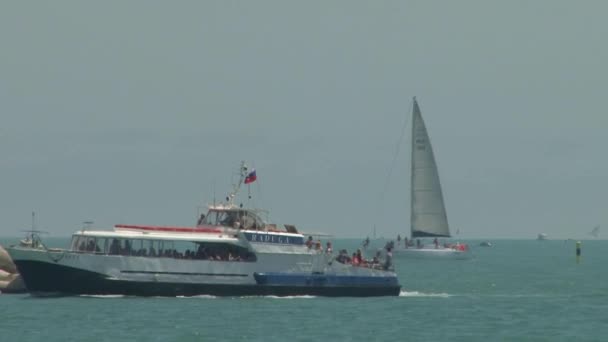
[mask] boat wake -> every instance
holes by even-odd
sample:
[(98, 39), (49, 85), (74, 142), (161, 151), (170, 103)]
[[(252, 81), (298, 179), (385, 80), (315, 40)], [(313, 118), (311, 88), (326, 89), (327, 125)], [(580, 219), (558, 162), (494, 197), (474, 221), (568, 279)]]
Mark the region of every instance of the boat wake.
[(402, 290), (399, 295), (399, 297), (427, 297), (444, 298), (448, 298), (452, 296), (446, 293), (425, 293), (417, 291), (404, 291)]
[(78, 297), (89, 298), (125, 298), (130, 296), (117, 294), (115, 295), (93, 295), (81, 294), (83, 295), (78, 295)]
[(273, 295), (261, 296), (247, 296), (225, 297), (221, 297), (210, 295), (198, 295), (194, 296), (178, 296), (175, 298), (187, 298), (187, 299), (191, 298), (212, 299), (225, 298), (248, 299), (258, 299), (262, 298), (275, 299), (306, 299), (317, 298), (317, 296), (308, 295), (286, 296), (277, 296)]
[(317, 298), (317, 296), (309, 295), (299, 295), (295, 296), (264, 296), (264, 298), (281, 299), (306, 299)]
[(214, 299), (218, 298), (217, 296), (209, 295), (195, 295), (193, 296), (178, 296), (174, 297), (177, 298), (184, 299), (182, 298), (188, 299), (192, 298), (209, 299)]
[(248, 299), (258, 299), (262, 298), (275, 299), (308, 299), (317, 298), (317, 296), (309, 295), (303, 295), (283, 296), (270, 295), (266, 295), (264, 296), (245, 296), (239, 297), (237, 298)]

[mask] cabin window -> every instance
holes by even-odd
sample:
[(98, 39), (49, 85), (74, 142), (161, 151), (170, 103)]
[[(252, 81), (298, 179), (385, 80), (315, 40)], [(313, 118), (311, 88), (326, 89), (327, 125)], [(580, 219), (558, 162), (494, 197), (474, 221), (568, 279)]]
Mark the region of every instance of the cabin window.
[(84, 242), (85, 250), (87, 249), (87, 245), (92, 240), (95, 246), (104, 246), (103, 251), (109, 255), (139, 256), (144, 257), (159, 257), (198, 260), (221, 261), (236, 261), (253, 262), (257, 260), (255, 254), (244, 247), (234, 245), (225, 243), (209, 242), (177, 241), (150, 240), (134, 239), (124, 239), (112, 238), (106, 239), (81, 237), (83, 239), (73, 238), (72, 246), (80, 246), (80, 241)]
[(133, 245), (132, 240), (121, 240), (121, 255), (132, 255), (133, 251)]
[(119, 240), (120, 239), (113, 238), (110, 243), (109, 249), (108, 252), (109, 255), (117, 255), (121, 254), (121, 244)]
[(209, 225), (213, 225), (213, 226), (217, 225), (218, 219), (217, 221), (218, 212), (216, 211), (209, 211), (207, 215), (203, 221), (203, 224)]
[[(103, 249), (102, 253), (104, 254), (108, 254), (109, 244), (109, 239), (105, 238), (103, 240)], [(101, 243), (100, 244), (101, 246)]]
[(199, 242), (194, 244), (196, 245), (194, 254), (191, 254), (191, 258), (195, 259), (204, 260), (227, 261), (256, 261), (256, 256), (246, 248), (230, 244), (220, 243), (213, 243)]
[(158, 247), (157, 256), (161, 257), (164, 256), (164, 241), (158, 241)]
[(100, 249), (98, 245), (97, 246), (97, 241), (95, 237), (89, 237), (87, 238), (86, 247), (86, 251), (89, 252), (96, 253), (100, 252)]
[[(71, 250), (73, 251), (77, 251), (84, 250), (85, 248), (84, 242), (85, 238), (79, 235), (75, 235), (77, 236), (73, 236), (71, 246)], [(82, 249), (80, 249), (81, 244), (82, 242)]]
[(133, 249), (134, 253), (133, 254), (137, 256), (147, 256), (147, 247), (148, 246), (144, 247), (144, 240), (133, 240)]
[(244, 229), (254, 229), (254, 230), (259, 228), (263, 225), (259, 222), (259, 220), (254, 214), (246, 212), (242, 212), (241, 223), (241, 227)]
[(174, 253), (174, 246), (173, 241), (162, 241), (163, 253), (163, 257), (173, 257)]
[(230, 227), (234, 226), (237, 221), (237, 216), (235, 212), (231, 211), (225, 211), (219, 213), (218, 218), (219, 225), (223, 226)]
[(158, 256), (157, 251), (159, 250), (158, 245), (159, 241), (152, 240), (148, 240), (145, 245), (147, 246), (147, 255), (151, 257), (154, 257)]

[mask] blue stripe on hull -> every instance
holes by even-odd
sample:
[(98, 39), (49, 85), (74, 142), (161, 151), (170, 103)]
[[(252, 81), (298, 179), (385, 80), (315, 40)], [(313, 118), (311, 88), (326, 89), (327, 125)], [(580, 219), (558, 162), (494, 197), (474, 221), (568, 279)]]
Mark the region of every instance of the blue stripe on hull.
[(393, 275), (385, 276), (362, 276), (342, 275), (322, 274), (300, 273), (283, 273), (272, 272), (268, 273), (253, 273), (257, 283), (263, 285), (279, 285), (283, 286), (287, 285), (298, 286), (337, 286), (341, 287), (345, 286), (356, 287), (384, 286), (393, 287), (399, 286), (397, 277)]
[(202, 295), (225, 296), (263, 296), (267, 295), (284, 296), (304, 295), (327, 296), (349, 296), (354, 297), (387, 296), (399, 295), (400, 286), (327, 286), (316, 284), (308, 286), (299, 286), (287, 285), (283, 286), (263, 285), (248, 285), (185, 283), (140, 282), (109, 279), (103, 274), (93, 272), (46, 262), (20, 260), (15, 262), (24, 281), (29, 291), (34, 294), (40, 293), (81, 294), (108, 295), (114, 294), (140, 296), (189, 296)]

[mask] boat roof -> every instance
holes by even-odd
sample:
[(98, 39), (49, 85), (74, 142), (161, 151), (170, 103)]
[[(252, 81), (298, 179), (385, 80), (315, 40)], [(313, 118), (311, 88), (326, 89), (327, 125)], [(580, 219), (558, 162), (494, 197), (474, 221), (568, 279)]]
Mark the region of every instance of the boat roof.
[(240, 242), (238, 238), (220, 230), (217, 232), (207, 232), (202, 234), (195, 232), (187, 233), (183, 232), (175, 233), (177, 232), (134, 230), (81, 230), (76, 232), (72, 235), (107, 238), (140, 239), (159, 240), (186, 241), (225, 242), (234, 243)]
[[(172, 226), (129, 225), (121, 224), (114, 225), (114, 230), (90, 229), (83, 229), (75, 232), (73, 235), (108, 238), (148, 239), (153, 240), (205, 241), (208, 242), (229, 242), (234, 243), (239, 241), (236, 230), (229, 228), (225, 228), (214, 226), (200, 226), (194, 227)], [(292, 232), (272, 229), (262, 230), (253, 230), (243, 229), (243, 233), (264, 234), (272, 234), (295, 237), (302, 237), (303, 235), (297, 232)]]

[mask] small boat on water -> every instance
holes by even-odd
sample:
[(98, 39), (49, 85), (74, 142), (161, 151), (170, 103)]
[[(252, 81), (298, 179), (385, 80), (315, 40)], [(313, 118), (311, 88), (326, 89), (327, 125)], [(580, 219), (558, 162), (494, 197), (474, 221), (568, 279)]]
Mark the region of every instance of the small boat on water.
[(479, 246), (484, 247), (490, 247), (492, 246), (491, 242), (487, 241), (482, 241), (479, 245)]
[(223, 204), (209, 206), (207, 214), (201, 216), (196, 227), (153, 226), (116, 224), (113, 230), (82, 229), (74, 233), (69, 249), (48, 248), (42, 243), (17, 245), (7, 248), (29, 291), (34, 294), (115, 294), (145, 296), (182, 296), (205, 295), (227, 296), (272, 295), (282, 296), (301, 295), (340, 296), (392, 296), (400, 294), (400, 286), (396, 275), (389, 263), (381, 267), (364, 267), (340, 261), (331, 254), (311, 245), (295, 226), (272, 224), (265, 217), (268, 213), (264, 210), (244, 207), (235, 203), (241, 185), (256, 181), (255, 170), (249, 171), (243, 162), (241, 166), (240, 179)]
[(548, 239), (548, 235), (545, 233), (539, 233), (537, 237), (537, 240), (546, 240)]
[(595, 227), (589, 232), (589, 235), (593, 236), (594, 238), (598, 238), (600, 230), (600, 226), (599, 225)]
[[(411, 207), (410, 216), (411, 240), (406, 240), (402, 247), (399, 243), (395, 251), (396, 255), (418, 258), (439, 258), (466, 259), (470, 258), (471, 254), (467, 245), (459, 243), (440, 243), (437, 239), (441, 237), (451, 237), (437, 166), (428, 133), (417, 102), (415, 97), (413, 103), (411, 144), (410, 203)], [(420, 238), (434, 238), (433, 243), (429, 245), (422, 242)], [(417, 239), (415, 245), (413, 239)]]

